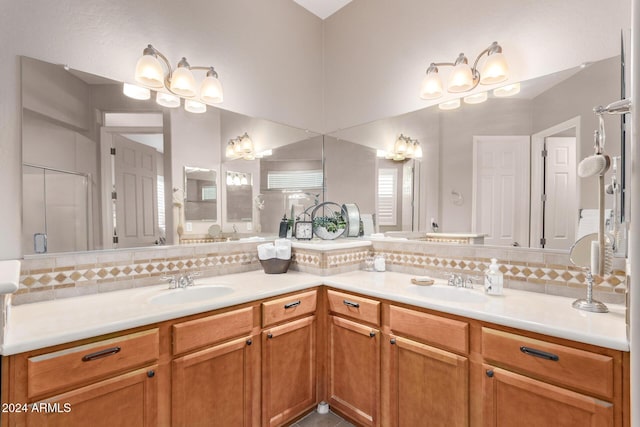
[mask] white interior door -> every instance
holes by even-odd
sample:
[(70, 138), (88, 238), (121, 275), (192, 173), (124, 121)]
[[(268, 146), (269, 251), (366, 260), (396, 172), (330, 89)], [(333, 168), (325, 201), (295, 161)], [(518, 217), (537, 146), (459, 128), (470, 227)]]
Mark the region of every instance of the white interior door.
[(529, 246), (529, 166), (530, 136), (524, 136), (474, 136), (473, 187), (472, 232), (486, 234), (485, 244), (492, 245)]
[(567, 249), (574, 243), (578, 216), (576, 194), (576, 137), (546, 137), (545, 142), (545, 150), (547, 154), (545, 158), (545, 173), (543, 205), (543, 222), (544, 226), (543, 247), (551, 249)]
[(113, 145), (116, 151), (114, 162), (116, 202), (116, 228), (118, 239), (118, 246), (124, 247), (148, 246), (153, 245), (158, 236), (157, 191), (157, 175), (156, 152), (153, 148), (129, 140), (118, 134), (113, 134)]

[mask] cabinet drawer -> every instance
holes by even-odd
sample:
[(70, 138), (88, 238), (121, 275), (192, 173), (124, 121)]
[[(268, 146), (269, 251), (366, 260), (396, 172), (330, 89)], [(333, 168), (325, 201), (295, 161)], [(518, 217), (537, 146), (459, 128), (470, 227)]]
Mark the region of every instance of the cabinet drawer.
[(248, 333), (252, 330), (253, 322), (253, 307), (245, 308), (176, 324), (172, 326), (173, 344), (173, 353), (178, 354)]
[(328, 290), (327, 293), (330, 311), (334, 313), (358, 320), (374, 324), (378, 326), (380, 323), (380, 302), (373, 300), (336, 291)]
[(510, 367), (538, 378), (577, 389), (592, 394), (609, 398), (613, 398), (614, 368), (614, 361), (611, 357), (513, 334), (486, 328), (482, 328), (482, 351), (484, 359), (501, 365)]
[(115, 373), (156, 361), (159, 356), (159, 333), (157, 328), (151, 330), (137, 333), (41, 355), (29, 358), (27, 362), (28, 392), (28, 397), (40, 396), (58, 390), (94, 381)]
[(461, 321), (450, 319), (395, 306), (390, 306), (390, 327), (393, 332), (402, 335), (406, 335), (432, 345), (464, 354), (468, 354), (469, 348), (469, 340), (468, 323)]
[(263, 326), (266, 327), (280, 322), (312, 313), (316, 311), (317, 297), (317, 290), (310, 291), (281, 298), (262, 303), (262, 318)]

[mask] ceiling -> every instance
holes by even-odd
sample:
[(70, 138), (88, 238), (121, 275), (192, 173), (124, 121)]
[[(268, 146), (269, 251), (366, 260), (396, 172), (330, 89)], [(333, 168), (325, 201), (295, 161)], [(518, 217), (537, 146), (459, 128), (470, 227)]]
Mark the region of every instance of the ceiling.
[(340, 9), (352, 1), (350, 0), (293, 0), (298, 4), (308, 10), (312, 13), (324, 20)]

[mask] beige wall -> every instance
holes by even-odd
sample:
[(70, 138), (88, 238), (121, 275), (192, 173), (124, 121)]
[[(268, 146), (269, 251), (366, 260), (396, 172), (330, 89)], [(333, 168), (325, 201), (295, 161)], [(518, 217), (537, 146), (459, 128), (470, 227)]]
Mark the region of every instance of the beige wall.
[(0, 213), (0, 259), (18, 258), (22, 254), (20, 241), (21, 219), (21, 164), (20, 76), (19, 55), (25, 55), (123, 81), (132, 81), (134, 64), (147, 43), (152, 43), (174, 62), (184, 55), (195, 65), (215, 65), (225, 90), (225, 101), (222, 107), (250, 115), (319, 130), (322, 125), (322, 81), (322, 21), (289, 0), (256, 1), (246, 0), (216, 0), (184, 2), (70, 0), (55, 1), (30, 0), (25, 2), (3, 1), (0, 16), (0, 38), (3, 42), (0, 59), (0, 116), (2, 120), (0, 127), (0, 195), (4, 205)]
[[(595, 0), (534, 1), (488, 0), (477, 2), (466, 1), (382, 0), (355, 0), (325, 21), (325, 130), (332, 131), (415, 110), (437, 103), (420, 100), (418, 93), (420, 83), (430, 62), (452, 62), (460, 51), (466, 53), (471, 61), (494, 40), (501, 43), (510, 65), (511, 81), (522, 81), (579, 65), (584, 62), (612, 57), (620, 52), (620, 31), (630, 29), (630, 0), (614, 0), (607, 2)], [(443, 76), (449, 70), (442, 69)]]

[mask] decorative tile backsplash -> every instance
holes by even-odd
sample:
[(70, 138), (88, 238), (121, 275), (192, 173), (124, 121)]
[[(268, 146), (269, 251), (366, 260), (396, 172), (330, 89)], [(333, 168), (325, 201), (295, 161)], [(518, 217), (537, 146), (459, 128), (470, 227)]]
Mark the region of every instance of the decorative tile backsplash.
[[(191, 271), (201, 271), (203, 276), (210, 276), (237, 273), (260, 269), (255, 242), (248, 243), (218, 243), (72, 254), (65, 254), (33, 257), (23, 260), (20, 288), (12, 297), (13, 305), (158, 284), (162, 282), (162, 276)], [(361, 269), (366, 255), (385, 255), (387, 270), (419, 275), (429, 275), (442, 278), (452, 272), (481, 277), (493, 257), (497, 258), (505, 278), (505, 287), (572, 297), (584, 297), (585, 273), (569, 264), (568, 253), (530, 249), (451, 245), (426, 242), (406, 241), (400, 242), (374, 241), (372, 246), (347, 249), (322, 250), (293, 248), (291, 269), (324, 276)], [(606, 302), (624, 302), (626, 287), (625, 282), (624, 259), (614, 259), (614, 272), (603, 280), (598, 278), (594, 289), (598, 298)]]

